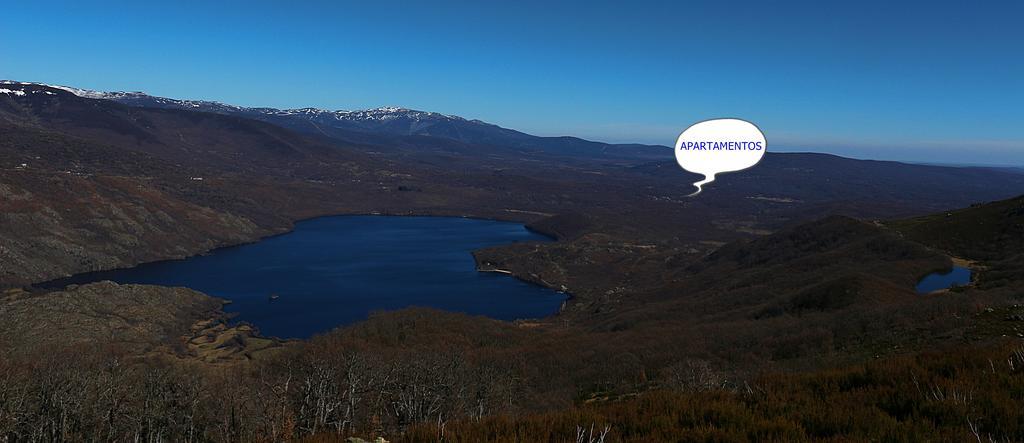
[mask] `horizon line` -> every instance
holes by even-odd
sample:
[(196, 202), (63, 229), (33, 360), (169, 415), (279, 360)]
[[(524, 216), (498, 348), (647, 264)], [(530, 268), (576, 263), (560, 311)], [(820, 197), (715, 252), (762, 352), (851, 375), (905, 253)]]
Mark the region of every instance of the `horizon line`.
[[(390, 109), (438, 114), (447, 117), (493, 125), (537, 137), (552, 138), (561, 138), (568, 137), (610, 145), (635, 145), (672, 148), (670, 144), (665, 144), (637, 141), (607, 141), (605, 137), (568, 134), (554, 135), (549, 134), (543, 135), (476, 118), (469, 118), (461, 115), (413, 108), (402, 106), (386, 105), (362, 109), (331, 109), (314, 106), (294, 107), (286, 107), (242, 105), (219, 100), (203, 98), (182, 98), (151, 94), (143, 90), (133, 91), (123, 90), (101, 90), (43, 82), (2, 79), (0, 84), (25, 84), (52, 87), (65, 90), (83, 98), (96, 99), (106, 99), (101, 97), (92, 97), (79, 95), (75, 91), (87, 93), (114, 94), (120, 93), (129, 94), (141, 94), (151, 97), (183, 101), (196, 101), (255, 110), (266, 109), (285, 111), (312, 109), (333, 113), (350, 113)], [(840, 153), (835, 149), (876, 149), (892, 145), (880, 145), (876, 143), (858, 145), (854, 143), (834, 147), (830, 150), (823, 148), (796, 147), (791, 144), (783, 143), (780, 147), (768, 152), (823, 154), (858, 160), (885, 161), (922, 165), (960, 167), (1005, 168), (1019, 169), (1024, 168), (1024, 162), (982, 163), (887, 158)], [(903, 145), (903, 149), (913, 150), (928, 149), (919, 145), (916, 149)]]

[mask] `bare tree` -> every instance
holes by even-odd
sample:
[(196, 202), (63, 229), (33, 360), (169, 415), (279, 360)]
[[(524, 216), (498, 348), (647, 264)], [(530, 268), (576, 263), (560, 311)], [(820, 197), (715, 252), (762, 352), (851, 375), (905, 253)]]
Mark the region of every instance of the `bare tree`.
[(610, 426), (606, 426), (595, 434), (595, 424), (591, 423), (589, 429), (578, 424), (576, 428), (576, 443), (604, 443), (605, 440), (611, 429)]

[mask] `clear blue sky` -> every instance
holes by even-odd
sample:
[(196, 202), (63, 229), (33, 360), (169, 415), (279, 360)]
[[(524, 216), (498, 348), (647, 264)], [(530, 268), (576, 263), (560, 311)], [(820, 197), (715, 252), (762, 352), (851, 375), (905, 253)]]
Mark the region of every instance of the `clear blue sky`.
[(751, 3), (715, 2), (683, 5), (679, 2), (483, 2), (255, 1), (237, 2), (6, 2), (0, 15), (0, 78), (61, 84), (103, 90), (140, 90), (160, 96), (209, 99), (243, 105), (353, 109), (392, 105), (456, 114), (542, 135), (574, 135), (605, 141), (671, 144), (680, 131), (695, 121), (726, 115), (756, 122), (766, 132), (770, 150), (812, 150), (858, 157), (945, 162), (1024, 164), (1024, 2), (849, 2)]

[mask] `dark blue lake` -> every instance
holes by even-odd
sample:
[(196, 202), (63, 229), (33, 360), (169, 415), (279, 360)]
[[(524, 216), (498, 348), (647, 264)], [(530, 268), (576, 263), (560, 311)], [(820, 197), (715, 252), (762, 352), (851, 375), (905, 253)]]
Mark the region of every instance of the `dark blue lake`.
[(949, 288), (955, 285), (961, 286), (969, 284), (971, 280), (971, 270), (965, 267), (955, 266), (951, 271), (944, 273), (934, 273), (927, 276), (920, 281), (915, 288), (918, 293), (928, 293), (939, 290)]
[(233, 301), (224, 309), (238, 314), (236, 319), (253, 323), (264, 335), (288, 338), (303, 338), (367, 318), (371, 311), (398, 309), (411, 306), (431, 307), (506, 320), (542, 317), (555, 313), (565, 298), (564, 294), (519, 280), (506, 274), (476, 271), (471, 251), (482, 247), (528, 241), (551, 241), (546, 237), (529, 231), (522, 224), (463, 218), (376, 216), (339, 216), (314, 219), (297, 223), (293, 232), (246, 245), (215, 250), (208, 255), (181, 260), (150, 263), (129, 269), (91, 273), (76, 277), (74, 282), (109, 280), (121, 283), (138, 283), (187, 287)]

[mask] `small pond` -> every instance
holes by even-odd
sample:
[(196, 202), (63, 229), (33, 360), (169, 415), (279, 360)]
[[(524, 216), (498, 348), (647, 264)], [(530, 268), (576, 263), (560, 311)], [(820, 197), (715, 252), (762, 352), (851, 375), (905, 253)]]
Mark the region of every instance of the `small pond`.
[(949, 271), (944, 273), (938, 272), (930, 274), (922, 279), (915, 288), (917, 292), (923, 294), (950, 288), (954, 286), (963, 286), (970, 283), (972, 274), (969, 268), (959, 266), (955, 266)]

